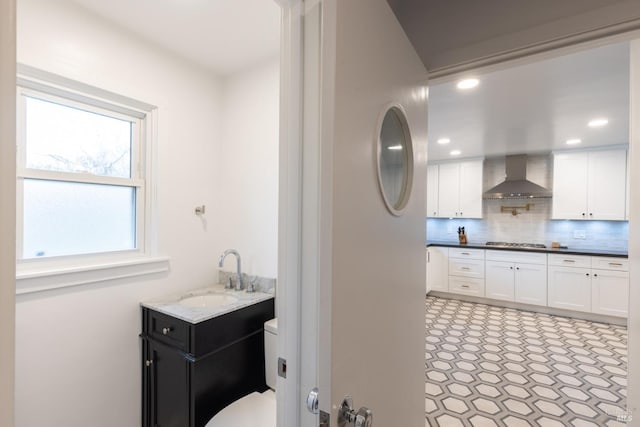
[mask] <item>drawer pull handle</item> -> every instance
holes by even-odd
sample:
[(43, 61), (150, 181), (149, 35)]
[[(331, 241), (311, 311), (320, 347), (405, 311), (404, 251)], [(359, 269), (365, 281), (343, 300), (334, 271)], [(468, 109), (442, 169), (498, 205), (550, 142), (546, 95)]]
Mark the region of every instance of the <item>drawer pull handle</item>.
[(168, 335), (173, 329), (170, 327), (165, 327), (167, 328), (163, 328), (162, 331), (163, 335)]
[(153, 365), (153, 360), (146, 360), (145, 363), (146, 366), (149, 367)]
[(565, 259), (564, 258), (563, 262), (571, 263), (575, 263), (575, 260)]
[(620, 263), (609, 262), (609, 265), (612, 266), (624, 266), (622, 265), (624, 264)]
[(466, 255), (467, 256), (472, 255), (470, 253), (466, 252), (462, 252), (461, 255)]
[(465, 284), (461, 285), (461, 288), (464, 288), (467, 289), (471, 287), (468, 285), (463, 285)]
[(461, 267), (462, 270), (466, 270), (467, 271), (471, 269), (468, 267)]

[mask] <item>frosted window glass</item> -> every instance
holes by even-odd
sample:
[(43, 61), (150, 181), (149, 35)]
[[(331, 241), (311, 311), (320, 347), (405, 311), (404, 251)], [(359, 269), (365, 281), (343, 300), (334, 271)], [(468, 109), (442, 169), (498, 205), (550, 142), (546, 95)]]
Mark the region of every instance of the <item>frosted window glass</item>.
[(29, 179), (24, 179), (24, 218), (23, 259), (126, 250), (136, 248), (135, 220), (136, 192), (135, 188), (115, 186)]
[(86, 173), (95, 175), (127, 178), (131, 177), (131, 146), (132, 122), (30, 97), (25, 97), (26, 109), (26, 168), (76, 173)]

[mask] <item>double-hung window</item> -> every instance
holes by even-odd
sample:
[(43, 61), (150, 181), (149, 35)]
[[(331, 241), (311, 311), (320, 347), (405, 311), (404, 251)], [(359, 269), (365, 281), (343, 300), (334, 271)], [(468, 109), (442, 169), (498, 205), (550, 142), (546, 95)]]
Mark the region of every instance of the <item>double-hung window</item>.
[(147, 196), (149, 183), (148, 164), (148, 111), (108, 100), (104, 97), (34, 80), (19, 78), (17, 100), (17, 210), (17, 255), (19, 263), (35, 266), (40, 262), (49, 265), (80, 265), (88, 260), (105, 259), (125, 259), (129, 256), (145, 255), (146, 251), (150, 202)]

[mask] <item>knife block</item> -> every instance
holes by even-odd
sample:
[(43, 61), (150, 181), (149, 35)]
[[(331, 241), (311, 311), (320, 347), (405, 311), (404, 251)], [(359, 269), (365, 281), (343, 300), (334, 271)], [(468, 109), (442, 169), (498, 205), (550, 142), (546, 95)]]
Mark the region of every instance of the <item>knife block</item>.
[(459, 234), (459, 243), (462, 244), (467, 244), (467, 235), (465, 234)]

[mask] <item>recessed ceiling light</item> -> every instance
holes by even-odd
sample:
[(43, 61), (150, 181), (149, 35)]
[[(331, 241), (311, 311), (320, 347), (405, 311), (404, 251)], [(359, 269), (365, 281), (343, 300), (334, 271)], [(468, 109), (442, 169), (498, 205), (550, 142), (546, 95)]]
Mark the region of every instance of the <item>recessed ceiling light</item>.
[(450, 152), (450, 155), (455, 156), (457, 156), (461, 154), (461, 151), (459, 150), (454, 150)]
[(457, 83), (457, 87), (464, 90), (473, 88), (479, 85), (479, 80), (474, 78), (468, 78), (470, 79), (465, 79), (460, 81)]
[(448, 138), (441, 138), (437, 140), (437, 143), (440, 144), (446, 144), (450, 143), (450, 139)]
[(395, 145), (387, 147), (388, 150), (402, 150), (402, 145), (398, 145), (400, 144), (396, 145)]
[(596, 119), (591, 120), (588, 122), (588, 126), (593, 128), (596, 127), (600, 127), (604, 126), (608, 124), (608, 119), (604, 118), (598, 118)]
[(573, 139), (568, 139), (566, 142), (567, 145), (573, 145), (578, 144), (582, 142), (581, 139), (575, 138)]

